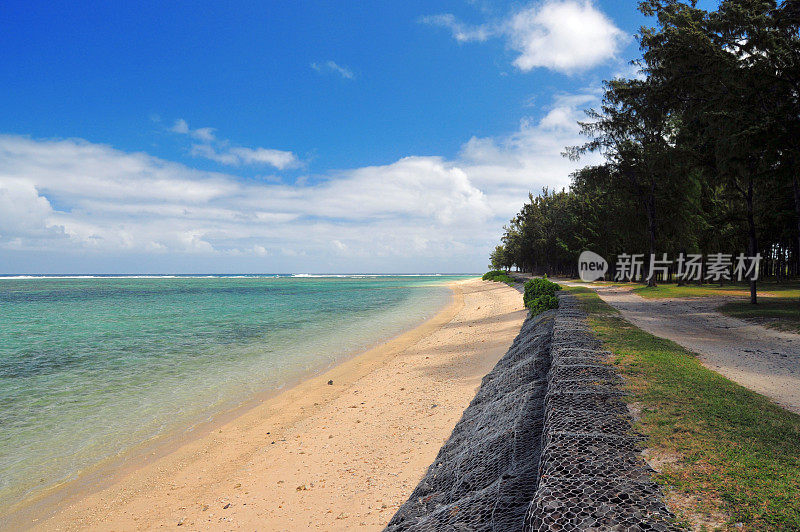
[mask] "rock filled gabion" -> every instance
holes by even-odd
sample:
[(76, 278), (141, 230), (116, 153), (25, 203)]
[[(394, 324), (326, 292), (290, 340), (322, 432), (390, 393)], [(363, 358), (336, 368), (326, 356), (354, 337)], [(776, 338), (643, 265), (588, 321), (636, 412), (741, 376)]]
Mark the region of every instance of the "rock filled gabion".
[(508, 352), (483, 380), (479, 391), (408, 501), (398, 510), (385, 530), (390, 531), (449, 531), (678, 530), (639, 451), (640, 437), (631, 431), (631, 419), (622, 397), (621, 380), (614, 367), (606, 363), (607, 356), (586, 326), (585, 317), (572, 296), (560, 294), (560, 309), (527, 319)]
[(537, 355), (549, 352), (553, 326), (553, 312), (528, 320), (504, 357), (484, 379), (478, 392), (426, 474), (409, 499), (397, 512), (387, 527), (388, 531), (412, 530), (419, 531), (464, 530), (519, 530), (537, 487), (539, 457), (550, 357)]

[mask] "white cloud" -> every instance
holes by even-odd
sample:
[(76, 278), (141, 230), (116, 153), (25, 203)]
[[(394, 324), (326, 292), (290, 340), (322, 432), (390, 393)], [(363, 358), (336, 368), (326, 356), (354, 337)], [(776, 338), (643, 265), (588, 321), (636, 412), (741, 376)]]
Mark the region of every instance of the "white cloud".
[[(20, 136), (0, 135), (0, 249), (46, 249), (53, 252), (83, 250), (106, 255), (119, 252), (169, 256), (184, 254), (200, 257), (249, 257), (287, 265), (281, 269), (322, 271), (334, 268), (353, 271), (418, 269), (420, 264), (440, 264), (451, 270), (470, 271), (482, 268), (505, 223), (517, 212), (531, 190), (536, 194), (544, 185), (557, 188), (568, 185), (569, 175), (578, 165), (559, 156), (564, 147), (582, 142), (575, 122), (594, 97), (593, 93), (560, 96), (542, 120), (522, 122), (518, 131), (503, 137), (469, 139), (455, 159), (430, 156), (409, 156), (388, 164), (332, 172), (319, 182), (292, 185), (246, 180), (222, 173), (202, 171), (140, 153), (129, 153), (80, 140), (38, 140)], [(240, 152), (238, 164), (246, 164)]]
[(421, 19), (423, 23), (446, 28), (450, 30), (454, 38), (459, 42), (482, 42), (487, 40), (498, 32), (498, 28), (495, 28), (488, 25), (470, 25), (460, 22), (453, 14), (438, 14), (424, 17)]
[(239, 158), (243, 164), (268, 164), (280, 170), (297, 166), (299, 161), (295, 155), (291, 152), (272, 149), (260, 148), (251, 149), (251, 148), (236, 147), (230, 148), (229, 152)]
[[(464, 172), (439, 158), (411, 157), (388, 165), (343, 171), (316, 185), (296, 186), (243, 182), (233, 176), (196, 170), (142, 154), (130, 154), (105, 146), (78, 140), (37, 140), (15, 136), (0, 136), (0, 203), (4, 208), (0, 224), (0, 246), (8, 247), (14, 238), (21, 238), (29, 248), (57, 249), (43, 239), (55, 228), (65, 235), (62, 249), (87, 249), (107, 251), (225, 253), (237, 250), (264, 257), (272, 249), (290, 248), (300, 252), (329, 251), (332, 240), (360, 243), (359, 254), (372, 249), (385, 254), (409, 249), (416, 233), (433, 227), (442, 232), (442, 240), (449, 240), (448, 227), (485, 220), (490, 214), (482, 193), (469, 183)], [(67, 208), (53, 209), (51, 198)]]
[(0, 182), (0, 239), (15, 239), (19, 243), (22, 238), (46, 238), (62, 234), (61, 228), (49, 220), (53, 212), (50, 202), (45, 198), (39, 195), (33, 183), (18, 179), (7, 179)]
[(194, 129), (190, 129), (188, 123), (183, 119), (177, 119), (170, 129), (174, 133), (190, 135), (192, 137), (205, 142), (211, 142), (215, 140), (214, 129), (209, 127)]
[(424, 17), (422, 22), (448, 28), (458, 42), (484, 41), (491, 37), (502, 37), (517, 56), (512, 62), (518, 69), (524, 72), (541, 67), (568, 74), (588, 69), (615, 58), (628, 36), (621, 30), (589, 0), (543, 0), (511, 14), (502, 20), (471, 26), (460, 22), (451, 13)]
[(191, 129), (185, 119), (177, 119), (170, 129), (171, 132), (190, 136), (203, 142), (202, 144), (193, 144), (190, 151), (193, 156), (206, 158), (224, 165), (234, 166), (249, 165), (268, 165), (280, 170), (295, 168), (301, 166), (301, 161), (293, 152), (259, 147), (255, 148), (250, 148), (238, 146), (232, 146), (228, 140), (218, 140), (214, 134), (216, 130), (210, 127)]
[(492, 190), (489, 201), (493, 212), (508, 213), (507, 219), (519, 209), (528, 192), (539, 193), (544, 186), (558, 190), (569, 186), (571, 173), (582, 166), (600, 163), (601, 157), (592, 153), (577, 163), (560, 156), (565, 147), (582, 144), (587, 140), (579, 134), (578, 121), (585, 118), (582, 110), (598, 102), (594, 91), (581, 94), (559, 96), (544, 117), (536, 122), (526, 119), (521, 121), (519, 130), (505, 137), (497, 138), (471, 138), (462, 148), (460, 156), (461, 163), (470, 179), (480, 190)]
[(543, 67), (562, 72), (571, 72), (592, 67), (616, 56), (625, 37), (624, 33), (614, 25), (612, 21), (593, 6), (589, 0), (549, 1), (539, 6), (532, 7), (519, 12), (511, 18), (508, 28), (510, 46), (520, 54), (513, 62), (521, 71), (528, 71), (537, 67)]
[(346, 79), (353, 80), (355, 76), (351, 69), (340, 65), (331, 60), (321, 63), (313, 62), (309, 66), (316, 71), (321, 73), (326, 71), (335, 73)]
[(210, 145), (196, 144), (191, 147), (191, 155), (207, 158), (228, 166), (255, 165), (268, 165), (280, 170), (298, 167), (301, 163), (293, 152), (262, 148), (226, 147), (218, 149)]

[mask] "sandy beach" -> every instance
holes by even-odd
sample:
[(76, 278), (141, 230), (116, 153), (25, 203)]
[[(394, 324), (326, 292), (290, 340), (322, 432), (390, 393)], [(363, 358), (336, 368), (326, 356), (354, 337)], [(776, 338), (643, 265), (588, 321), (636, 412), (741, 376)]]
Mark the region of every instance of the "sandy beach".
[(470, 280), (452, 283), (453, 299), (447, 307), (421, 326), (259, 404), (165, 451), (156, 452), (108, 475), (100, 490), (77, 492), (60, 504), (56, 512), (16, 523), (40, 530), (139, 530), (182, 526), (188, 529), (334, 530), (382, 528), (410, 494), (469, 403), (484, 376), (507, 350), (526, 316), (519, 292), (501, 283)]

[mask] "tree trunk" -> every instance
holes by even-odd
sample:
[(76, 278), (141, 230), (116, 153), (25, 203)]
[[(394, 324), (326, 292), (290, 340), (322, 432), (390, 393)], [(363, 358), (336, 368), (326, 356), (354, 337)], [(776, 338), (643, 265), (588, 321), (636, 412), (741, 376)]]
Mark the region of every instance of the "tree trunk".
[(800, 274), (800, 178), (796, 173), (793, 178), (793, 183), (794, 201), (796, 213), (796, 220), (798, 233), (797, 238), (797, 245), (798, 243), (796, 259), (797, 271)]
[[(650, 254), (651, 260), (655, 260), (656, 246), (655, 208), (655, 204), (654, 197), (651, 195), (648, 199), (646, 207), (647, 208), (648, 226), (650, 250)], [(656, 276), (654, 271), (648, 279), (647, 287), (656, 287)]]
[[(683, 286), (686, 284), (683, 277), (677, 277), (677, 286)], [(681, 250), (681, 254), (685, 259), (687, 253), (686, 248), (682, 248)]]
[[(701, 271), (700, 279), (698, 284), (702, 286), (705, 282), (705, 277), (707, 270), (707, 262), (704, 258), (701, 262), (700, 272)], [(701, 257), (707, 257), (706, 250), (701, 248)]]
[[(748, 180), (748, 186), (746, 199), (749, 243), (749, 253), (750, 257), (756, 257), (758, 247), (757, 244), (756, 231), (754, 219), (753, 194), (754, 190), (753, 179), (752, 175)], [(750, 304), (757, 305), (757, 290), (755, 276), (750, 278)]]

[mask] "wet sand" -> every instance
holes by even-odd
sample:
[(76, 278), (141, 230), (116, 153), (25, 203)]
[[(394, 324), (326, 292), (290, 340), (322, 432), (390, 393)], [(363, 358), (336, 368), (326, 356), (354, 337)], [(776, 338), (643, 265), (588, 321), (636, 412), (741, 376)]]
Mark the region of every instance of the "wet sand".
[(410, 494), (469, 403), (484, 376), (503, 355), (518, 332), (526, 315), (518, 292), (504, 284), (470, 280), (453, 283), (454, 297), (450, 305), (423, 325), (272, 398), (180, 445), (113, 472), (111, 483), (101, 489), (67, 498), (50, 516), (16, 523), (42, 530), (135, 530), (184, 527), (188, 529), (304, 530), (381, 529)]

